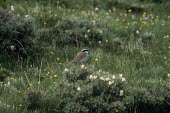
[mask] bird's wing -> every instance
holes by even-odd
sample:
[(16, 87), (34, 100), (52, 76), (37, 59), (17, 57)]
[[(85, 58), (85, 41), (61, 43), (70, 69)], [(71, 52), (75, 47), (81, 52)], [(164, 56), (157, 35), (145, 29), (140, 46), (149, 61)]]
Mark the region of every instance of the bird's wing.
[(85, 57), (85, 53), (81, 52), (77, 54), (75, 58), (76, 61), (80, 61), (79, 60)]

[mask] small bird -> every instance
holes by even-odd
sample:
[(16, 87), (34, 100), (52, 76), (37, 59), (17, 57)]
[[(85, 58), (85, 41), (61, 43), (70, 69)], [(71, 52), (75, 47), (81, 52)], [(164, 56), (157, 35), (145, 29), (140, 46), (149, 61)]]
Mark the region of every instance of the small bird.
[(66, 67), (72, 63), (74, 62), (78, 62), (82, 64), (82, 63), (87, 61), (89, 57), (89, 50), (85, 49), (82, 49), (81, 52), (79, 52), (71, 62), (66, 65)]
[(89, 56), (89, 50), (85, 49), (82, 49), (81, 52), (79, 52), (76, 56), (73, 61), (76, 62), (81, 62), (79, 63), (86, 62), (88, 60)]

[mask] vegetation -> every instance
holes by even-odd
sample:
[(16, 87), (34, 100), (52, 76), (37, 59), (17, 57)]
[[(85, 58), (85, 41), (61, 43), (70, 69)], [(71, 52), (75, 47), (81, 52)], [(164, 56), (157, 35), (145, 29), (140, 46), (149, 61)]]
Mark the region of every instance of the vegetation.
[[(170, 39), (169, 35), (170, 27), (170, 17), (169, 13), (170, 7), (170, 0), (78, 0), (48, 0), (25, 0), (11, 1), (1, 0), (0, 5), (0, 79), (0, 112), (3, 113), (90, 113), (169, 113), (170, 109), (170, 74), (169, 69), (170, 65)], [(83, 48), (90, 49), (90, 58), (86, 63), (82, 64), (72, 62), (76, 54)]]

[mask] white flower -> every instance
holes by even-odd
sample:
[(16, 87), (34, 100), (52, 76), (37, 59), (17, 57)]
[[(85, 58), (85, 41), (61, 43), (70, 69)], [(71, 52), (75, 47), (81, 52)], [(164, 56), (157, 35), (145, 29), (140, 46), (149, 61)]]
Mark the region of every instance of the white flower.
[(28, 18), (29, 16), (30, 15), (25, 15), (25, 18)]
[(109, 40), (106, 40), (106, 44), (108, 41)]
[(90, 79), (96, 79), (98, 77), (96, 76), (90, 75)]
[(90, 79), (94, 78), (93, 77), (93, 75), (90, 75)]
[(81, 69), (84, 69), (85, 67), (86, 66), (82, 64), (81, 67)]
[(123, 96), (123, 90), (120, 90), (120, 96)]
[(115, 81), (109, 81), (109, 85), (112, 85), (114, 82)]
[(66, 68), (65, 67), (64, 72), (68, 72), (68, 69)]
[(137, 29), (136, 34), (139, 34), (139, 31)]
[(169, 38), (169, 35), (165, 36), (168, 38)]
[(96, 12), (100, 9), (96, 7), (95, 10)]
[(102, 35), (103, 31), (99, 29), (99, 31), (98, 29), (99, 33), (101, 33)]
[(10, 105), (5, 105), (8, 107), (10, 107)]
[(166, 75), (170, 78), (170, 74)]
[(124, 74), (119, 74), (120, 79), (122, 79), (123, 75)]
[(87, 30), (87, 32), (90, 32), (90, 30)]
[(11, 48), (12, 52), (15, 48), (13, 45), (9, 47)]
[(112, 77), (113, 80), (116, 78), (114, 74)]
[(99, 70), (99, 74), (101, 71), (103, 70)]
[(77, 89), (79, 92), (81, 90), (79, 86)]
[(11, 11), (14, 11), (14, 6), (11, 6)]
[(89, 35), (85, 34), (85, 38), (89, 37), (87, 36)]
[(93, 19), (92, 23), (95, 24), (96, 23)]
[(125, 82), (126, 80), (126, 78), (122, 77), (122, 82)]
[(105, 82), (105, 78), (104, 77), (100, 77), (100, 80), (104, 80)]
[(100, 44), (101, 44), (101, 41), (97, 42)]
[(108, 77), (106, 77), (105, 80), (108, 81), (111, 79)]

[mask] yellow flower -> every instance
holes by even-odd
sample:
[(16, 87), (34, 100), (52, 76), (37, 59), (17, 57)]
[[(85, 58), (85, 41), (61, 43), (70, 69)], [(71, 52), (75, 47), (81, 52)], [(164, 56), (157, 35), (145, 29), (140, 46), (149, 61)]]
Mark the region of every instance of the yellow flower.
[(129, 13), (133, 11), (131, 10), (130, 8), (128, 11)]
[(37, 83), (40, 84), (40, 82)]
[(118, 112), (118, 109), (114, 110), (117, 112)]
[(54, 54), (54, 52), (50, 52), (50, 54)]
[(97, 58), (95, 58), (95, 61), (98, 62), (100, 60)]
[(57, 60), (59, 60), (61, 59), (57, 57)]
[(55, 79), (58, 75), (56, 74), (54, 75)]
[(168, 48), (170, 49), (170, 45)]
[(165, 38), (167, 38), (167, 36), (162, 37)]
[(22, 105), (23, 104), (19, 104), (20, 108)]

